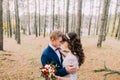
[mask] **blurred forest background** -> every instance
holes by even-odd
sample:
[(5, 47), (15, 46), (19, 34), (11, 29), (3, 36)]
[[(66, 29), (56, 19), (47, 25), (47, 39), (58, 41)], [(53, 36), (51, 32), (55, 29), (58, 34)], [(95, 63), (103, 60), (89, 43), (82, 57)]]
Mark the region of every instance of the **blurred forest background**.
[[(42, 78), (38, 76), (40, 76), (39, 67), (41, 66), (40, 59), (39, 59), (43, 50), (47, 45), (49, 42), (49, 35), (53, 30), (58, 29), (62, 31), (64, 33), (71, 32), (75, 32), (78, 34), (82, 41), (84, 50), (86, 57), (85, 63), (81, 67), (79, 71), (79, 75), (78, 80), (101, 80), (105, 79), (110, 80), (120, 80), (120, 47), (119, 49), (120, 43), (120, 0), (0, 0), (0, 80), (41, 80)], [(94, 73), (96, 72), (103, 72), (101, 73)]]

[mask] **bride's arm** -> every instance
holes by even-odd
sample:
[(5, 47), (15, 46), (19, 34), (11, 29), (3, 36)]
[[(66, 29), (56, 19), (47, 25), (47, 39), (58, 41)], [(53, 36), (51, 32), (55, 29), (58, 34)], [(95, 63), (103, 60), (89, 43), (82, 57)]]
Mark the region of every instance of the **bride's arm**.
[(56, 76), (57, 80), (70, 80), (70, 78), (63, 77), (57, 76), (57, 78)]

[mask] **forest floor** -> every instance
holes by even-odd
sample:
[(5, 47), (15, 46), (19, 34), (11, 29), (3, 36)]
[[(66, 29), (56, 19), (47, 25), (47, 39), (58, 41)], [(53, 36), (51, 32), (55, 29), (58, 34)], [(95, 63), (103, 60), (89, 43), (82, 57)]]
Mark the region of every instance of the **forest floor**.
[[(18, 45), (14, 39), (9, 39), (5, 37), (4, 38), (4, 51), (0, 51), (0, 80), (42, 80), (42, 78), (40, 76), (40, 70), (39, 68), (41, 67), (40, 58), (42, 52), (44, 48), (48, 45), (49, 41), (49, 37), (43, 38), (44, 37), (40, 37), (36, 38), (35, 36), (22, 36), (21, 45)], [(120, 41), (110, 37), (107, 37), (107, 39), (104, 43), (103, 41), (103, 46), (102, 48), (98, 48), (96, 47), (97, 41), (97, 37), (93, 37), (93, 36), (91, 37), (82, 37), (82, 42), (84, 51), (86, 58), (85, 57), (85, 62), (80, 68), (78, 72), (79, 75), (78, 80), (103, 80), (105, 72), (98, 73), (94, 73), (93, 70), (103, 68), (104, 66), (104, 61), (108, 68), (115, 70), (120, 71)], [(107, 78), (107, 80), (120, 80), (120, 75), (114, 74), (113, 75), (109, 75)]]

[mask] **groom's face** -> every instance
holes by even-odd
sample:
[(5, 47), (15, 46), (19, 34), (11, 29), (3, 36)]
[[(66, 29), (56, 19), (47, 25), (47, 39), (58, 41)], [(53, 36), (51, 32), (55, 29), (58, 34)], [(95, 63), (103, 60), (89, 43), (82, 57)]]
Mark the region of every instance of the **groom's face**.
[(53, 46), (57, 48), (59, 48), (61, 46), (62, 38), (63, 37), (58, 37), (58, 38), (53, 40), (52, 43), (53, 41)]

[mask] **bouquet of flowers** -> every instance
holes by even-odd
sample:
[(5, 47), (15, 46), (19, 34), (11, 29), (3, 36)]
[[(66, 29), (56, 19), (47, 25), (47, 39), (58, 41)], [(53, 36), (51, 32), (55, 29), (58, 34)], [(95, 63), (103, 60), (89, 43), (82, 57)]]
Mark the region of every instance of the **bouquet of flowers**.
[(46, 64), (46, 65), (40, 68), (41, 72), (41, 76), (48, 80), (56, 80), (56, 78), (54, 74), (55, 74), (56, 68), (54, 65), (50, 64)]

